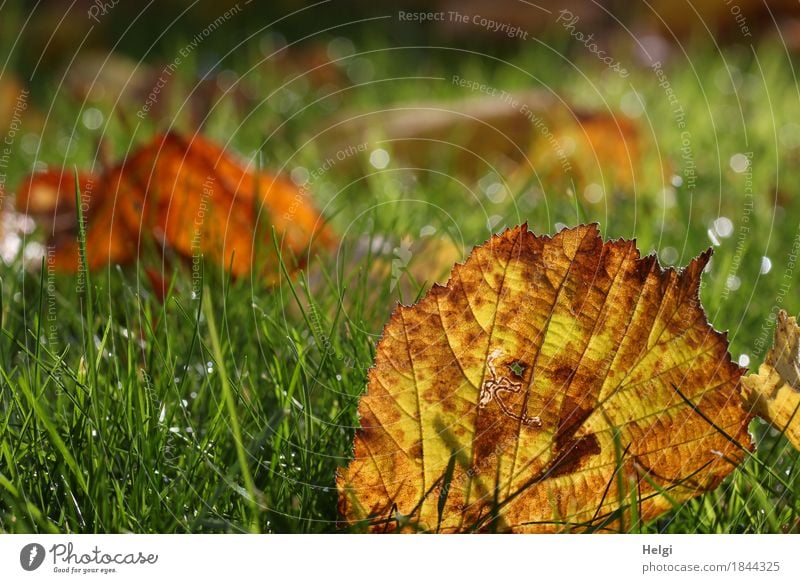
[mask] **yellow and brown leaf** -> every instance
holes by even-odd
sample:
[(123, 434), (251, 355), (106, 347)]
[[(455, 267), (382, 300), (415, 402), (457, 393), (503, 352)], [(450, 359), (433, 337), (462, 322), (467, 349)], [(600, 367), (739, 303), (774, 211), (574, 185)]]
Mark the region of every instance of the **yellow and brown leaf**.
[(783, 310), (779, 310), (773, 345), (758, 372), (745, 376), (742, 380), (742, 395), (747, 407), (783, 433), (796, 449), (800, 450), (800, 351), (800, 329), (795, 318), (790, 316)]
[(730, 361), (725, 336), (710, 327), (698, 299), (699, 280), (711, 253), (705, 252), (682, 271), (662, 270), (654, 256), (641, 258), (633, 240), (602, 241), (595, 224), (564, 230), (552, 237), (535, 235), (524, 226), (509, 230), (475, 249), (464, 264), (455, 266), (447, 286), (436, 286), (414, 307), (399, 306), (385, 328), (359, 409), (362, 427), (356, 432), (354, 460), (337, 474), (341, 512), (348, 522), (367, 524), (372, 531), (399, 530), (454, 532), (477, 530), (540, 532), (620, 529), (633, 515), (645, 521), (715, 486), (740, 462), (751, 443), (747, 428), (749, 417), (739, 401), (740, 368)]

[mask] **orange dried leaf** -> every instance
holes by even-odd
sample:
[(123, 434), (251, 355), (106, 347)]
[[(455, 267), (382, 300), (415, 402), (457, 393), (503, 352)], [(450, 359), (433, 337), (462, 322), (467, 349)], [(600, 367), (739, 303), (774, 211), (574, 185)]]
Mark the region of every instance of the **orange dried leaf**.
[[(187, 139), (175, 133), (167, 133), (132, 153), (126, 160), (98, 175), (80, 174), (81, 199), (87, 223), (87, 261), (91, 268), (134, 260), (147, 246), (168, 247), (187, 258), (203, 255), (239, 276), (249, 275), (256, 257), (264, 274), (273, 278), (277, 273), (277, 257), (270, 253), (273, 226), (278, 236), (283, 257), (289, 265), (300, 265), (313, 246), (329, 246), (335, 238), (308, 198), (308, 194), (284, 179), (250, 168), (213, 143), (198, 136)], [(74, 175), (70, 172), (50, 172), (30, 176), (22, 185), (17, 200), (17, 207), (23, 211), (67, 220), (70, 233), (54, 235), (51, 241), (56, 247), (55, 267), (74, 272), (79, 266), (78, 246), (74, 233), (76, 226)]]
[(385, 328), (359, 409), (362, 427), (356, 432), (354, 460), (337, 474), (340, 510), (349, 523), (365, 522), (373, 530), (414, 530), (452, 532), (489, 529), (524, 532), (625, 528), (632, 514), (625, 504), (635, 498), (638, 518), (646, 521), (715, 486), (741, 461), (750, 443), (747, 415), (738, 396), (741, 369), (730, 361), (725, 336), (710, 327), (698, 299), (699, 279), (711, 253), (704, 253), (682, 271), (660, 269), (655, 256), (641, 258), (633, 240), (601, 241), (596, 224), (564, 230), (552, 237), (536, 236), (524, 226), (510, 230), (475, 249), (465, 263), (454, 268), (447, 286), (436, 286), (414, 307), (399, 306)]
[(795, 318), (788, 316), (785, 310), (780, 310), (772, 348), (768, 352), (765, 361), (759, 368), (758, 372), (747, 375), (742, 380), (742, 395), (749, 408), (784, 434), (796, 449), (800, 450), (800, 329)]

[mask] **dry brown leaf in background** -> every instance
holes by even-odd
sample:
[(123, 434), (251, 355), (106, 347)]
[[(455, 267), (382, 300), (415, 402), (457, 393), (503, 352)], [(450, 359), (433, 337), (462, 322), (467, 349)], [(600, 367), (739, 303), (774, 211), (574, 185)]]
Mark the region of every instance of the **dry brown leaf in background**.
[[(588, 111), (572, 107), (541, 91), (511, 93), (505, 100), (495, 96), (472, 97), (458, 101), (404, 103), (376, 112), (351, 112), (340, 115), (315, 132), (315, 146), (320, 148), (323, 156), (331, 157), (355, 144), (378, 140), (405, 164), (415, 168), (430, 168), (432, 159), (437, 162), (435, 167), (463, 180), (473, 180), (482, 174), (493, 171), (506, 175), (512, 189), (527, 182), (551, 184), (551, 191), (564, 192), (571, 187), (598, 184), (633, 194), (645, 184), (666, 181), (668, 164), (652, 154), (658, 151), (652, 138), (640, 124), (622, 115), (600, 111)], [(352, 157), (339, 166), (354, 164), (358, 157)]]
[[(474, 178), (476, 174), (487, 170), (487, 163), (501, 164), (500, 170), (523, 162), (532, 140), (532, 129), (519, 112), (522, 104), (531, 111), (545, 111), (554, 105), (553, 97), (541, 91), (518, 92), (514, 97), (520, 104), (515, 108), (509, 101), (491, 97), (471, 97), (458, 101), (436, 101), (397, 103), (377, 111), (349, 111), (338, 115), (313, 132), (314, 143), (321, 151), (324, 157), (335, 157), (337, 152), (344, 151), (356, 144), (382, 139), (395, 156), (414, 167), (429, 168), (433, 159), (439, 164), (446, 162), (448, 170), (455, 174)], [(356, 163), (356, 158), (350, 157), (345, 163)]]
[(788, 316), (785, 310), (780, 310), (772, 348), (768, 352), (764, 362), (760, 366), (758, 372), (747, 375), (742, 380), (742, 395), (747, 406), (755, 413), (770, 423), (774, 428), (783, 433), (796, 449), (800, 450), (800, 329), (795, 318)]
[[(273, 280), (279, 276), (278, 262), (272, 251), (272, 227), (276, 230), (284, 260), (291, 266), (302, 266), (312, 249), (328, 247), (335, 243), (335, 237), (313, 205), (309, 193), (282, 178), (261, 172), (242, 162), (215, 144), (198, 136), (185, 138), (175, 132), (158, 136), (120, 163), (97, 174), (80, 174), (81, 200), (86, 204), (87, 238), (87, 261), (90, 268), (132, 261), (150, 247), (173, 249), (178, 255), (194, 260), (201, 254), (238, 276), (250, 275), (255, 259), (259, 260), (255, 274)], [(79, 266), (74, 178), (71, 172), (51, 171), (32, 175), (20, 186), (16, 203), (20, 211), (44, 217), (51, 216), (58, 228), (51, 230), (54, 267), (67, 271), (76, 271)]]
[[(455, 532), (469, 529), (532, 532), (622, 528), (632, 513), (620, 510), (621, 502), (635, 498), (639, 519), (648, 520), (714, 487), (739, 464), (751, 444), (738, 387), (742, 370), (730, 360), (725, 336), (711, 328), (697, 298), (701, 273), (711, 253), (704, 253), (683, 270), (661, 269), (655, 256), (641, 258), (633, 240), (602, 241), (595, 224), (564, 230), (552, 237), (534, 235), (524, 226), (509, 230), (475, 249), (463, 265), (455, 265), (447, 286), (435, 286), (416, 306), (399, 306), (386, 326), (359, 410), (361, 425), (355, 436), (354, 460), (337, 475), (341, 513), (350, 524), (365, 521), (373, 531), (408, 530)], [(720, 430), (739, 442), (734, 446)]]

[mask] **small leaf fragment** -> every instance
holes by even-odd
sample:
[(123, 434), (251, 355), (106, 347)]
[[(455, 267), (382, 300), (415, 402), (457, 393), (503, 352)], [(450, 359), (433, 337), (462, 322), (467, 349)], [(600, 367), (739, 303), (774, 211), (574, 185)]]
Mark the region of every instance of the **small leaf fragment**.
[(789, 317), (785, 310), (781, 309), (778, 314), (777, 324), (773, 343), (758, 371), (742, 378), (742, 396), (748, 408), (768, 422), (776, 429), (784, 434), (796, 449), (800, 449), (800, 330), (795, 317)]

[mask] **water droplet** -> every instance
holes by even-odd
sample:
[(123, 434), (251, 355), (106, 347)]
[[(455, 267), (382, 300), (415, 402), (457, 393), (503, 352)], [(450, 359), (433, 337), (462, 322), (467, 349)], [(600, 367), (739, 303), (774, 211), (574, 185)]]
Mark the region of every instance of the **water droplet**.
[(82, 117), (82, 122), (85, 127), (90, 130), (96, 130), (100, 128), (104, 121), (104, 117), (101, 111), (94, 107), (90, 107), (83, 112)]
[(733, 224), (731, 220), (727, 217), (721, 216), (714, 220), (713, 225), (714, 230), (719, 237), (726, 238), (730, 236), (733, 232)]
[(347, 65), (347, 75), (352, 82), (357, 84), (367, 82), (373, 79), (375, 71), (374, 65), (372, 63), (369, 59), (361, 57), (356, 57)]
[(641, 116), (645, 108), (644, 98), (637, 91), (630, 91), (623, 95), (620, 101), (620, 108), (624, 114), (630, 118), (637, 118)]
[(739, 289), (741, 285), (741, 281), (739, 277), (731, 275), (727, 278), (726, 283), (726, 287), (732, 291), (735, 291)]
[(800, 125), (794, 122), (790, 122), (782, 126), (779, 131), (779, 138), (782, 145), (788, 148), (795, 148), (800, 146)]
[(487, 198), (492, 202), (496, 204), (502, 203), (505, 199), (507, 195), (507, 191), (501, 183), (497, 182), (493, 182), (485, 190)]
[(750, 358), (748, 354), (743, 354), (739, 355), (738, 362), (739, 366), (743, 367), (747, 367), (748, 366), (750, 362)]
[(679, 188), (683, 183), (683, 178), (679, 175), (673, 175), (671, 178), (671, 183), (675, 188)]
[(349, 38), (343, 37), (336, 37), (329, 42), (327, 46), (327, 51), (328, 57), (332, 60), (341, 59), (353, 55), (355, 51), (354, 43)]
[(668, 186), (662, 189), (662, 201), (665, 208), (673, 208), (676, 204), (676, 189), (670, 186)]
[(502, 220), (502, 216), (500, 215), (491, 215), (487, 220), (487, 227), (490, 231), (494, 229), (500, 222)]
[(40, 143), (40, 139), (38, 135), (33, 133), (28, 133), (23, 136), (20, 143), (23, 151), (30, 155), (34, 155), (37, 151)]
[(729, 163), (732, 170), (737, 173), (743, 173), (749, 168), (750, 164), (750, 160), (745, 154), (741, 153), (737, 153), (730, 157)]
[(374, 168), (379, 169), (383, 169), (387, 167), (389, 163), (390, 159), (389, 153), (385, 149), (380, 148), (373, 150), (370, 154), (369, 159), (370, 163)]
[(668, 265), (674, 265), (678, 258), (678, 251), (673, 247), (664, 247), (661, 251), (659, 255), (661, 260), (663, 264)]
[(604, 195), (603, 187), (596, 183), (592, 183), (587, 185), (584, 191), (584, 198), (590, 203), (598, 203), (603, 199)]
[(420, 231), (420, 237), (425, 237), (434, 235), (436, 232), (436, 228), (431, 225), (425, 225)]
[(772, 268), (772, 263), (770, 258), (766, 256), (762, 256), (761, 261), (760, 270), (760, 274), (766, 274), (770, 272)]

